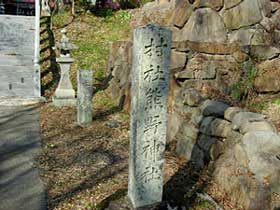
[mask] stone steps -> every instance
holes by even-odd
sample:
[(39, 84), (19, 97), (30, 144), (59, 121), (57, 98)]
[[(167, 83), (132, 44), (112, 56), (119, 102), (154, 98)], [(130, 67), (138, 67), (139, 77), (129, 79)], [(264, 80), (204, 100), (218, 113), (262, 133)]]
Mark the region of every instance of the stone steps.
[(35, 32), (35, 17), (19, 16), (5, 15), (1, 15), (0, 18), (0, 86), (0, 97), (34, 97), (35, 82), (34, 81), (34, 66), (33, 62), (34, 58)]
[(32, 66), (33, 64), (33, 60), (34, 56), (28, 56), (12, 55), (1, 55), (0, 53), (0, 66)]

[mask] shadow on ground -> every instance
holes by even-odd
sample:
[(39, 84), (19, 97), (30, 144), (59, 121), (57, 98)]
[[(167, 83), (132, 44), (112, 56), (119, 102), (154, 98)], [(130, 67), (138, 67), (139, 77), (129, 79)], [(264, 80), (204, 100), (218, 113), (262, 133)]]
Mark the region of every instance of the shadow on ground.
[(47, 210), (46, 197), (43, 185), (38, 176), (38, 171), (34, 166), (34, 157), (39, 153), (41, 144), (40, 143), (40, 135), (39, 120), (38, 107), (34, 106), (26, 107), (5, 107), (1, 106), (0, 109), (0, 210), (15, 210), (19, 209), (40, 210)]
[(54, 48), (55, 46), (55, 40), (53, 32), (51, 28), (51, 17), (49, 16), (44, 16), (46, 17), (41, 17), (41, 27), (40, 38), (41, 36), (40, 44), (40, 48), (41, 48), (40, 52), (41, 76), (41, 85), (42, 83), (41, 94), (48, 97), (49, 97), (55, 89), (58, 83), (60, 78), (59, 67), (56, 61), (56, 53)]

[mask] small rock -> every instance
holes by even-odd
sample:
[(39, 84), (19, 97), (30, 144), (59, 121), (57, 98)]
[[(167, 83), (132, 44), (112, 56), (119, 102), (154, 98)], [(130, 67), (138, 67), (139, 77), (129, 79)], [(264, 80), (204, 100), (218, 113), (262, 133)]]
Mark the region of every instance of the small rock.
[(195, 140), (198, 138), (199, 129), (194, 125), (193, 124), (188, 122), (189, 121), (184, 121), (181, 126), (178, 132), (178, 135), (183, 138), (188, 137)]
[(235, 115), (236, 114), (243, 111), (242, 110), (242, 109), (238, 107), (230, 107), (226, 109), (224, 114), (224, 118), (227, 120), (232, 121), (232, 120)]
[(194, 106), (198, 106), (202, 101), (203, 99), (199, 92), (199, 91), (195, 90), (197, 89), (191, 88), (186, 88), (188, 89), (183, 89), (181, 95), (183, 99), (183, 103), (186, 105), (188, 105), (192, 107)]
[(219, 137), (223, 137), (223, 138), (227, 137), (230, 133), (232, 129), (231, 123), (228, 122), (228, 121), (216, 118), (211, 122), (208, 135)]
[(184, 52), (180, 52), (173, 50), (172, 50), (171, 54), (171, 58), (170, 69), (173, 70), (179, 70), (184, 68), (185, 67), (187, 58), (187, 54)]
[(230, 106), (226, 104), (225, 103), (213, 100), (207, 100), (202, 104), (201, 109), (204, 116), (210, 116), (223, 117), (224, 115), (225, 110)]
[(117, 128), (122, 124), (120, 122), (116, 121), (109, 121), (108, 123), (107, 121), (105, 125), (110, 128)]

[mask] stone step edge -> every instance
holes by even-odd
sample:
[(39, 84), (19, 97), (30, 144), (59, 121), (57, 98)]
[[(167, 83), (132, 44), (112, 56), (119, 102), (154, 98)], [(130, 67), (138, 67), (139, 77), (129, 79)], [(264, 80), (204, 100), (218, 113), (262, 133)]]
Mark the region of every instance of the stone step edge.
[(4, 96), (0, 96), (0, 106), (24, 106), (37, 104), (46, 102), (46, 99), (43, 97), (16, 97), (10, 96), (8, 97)]

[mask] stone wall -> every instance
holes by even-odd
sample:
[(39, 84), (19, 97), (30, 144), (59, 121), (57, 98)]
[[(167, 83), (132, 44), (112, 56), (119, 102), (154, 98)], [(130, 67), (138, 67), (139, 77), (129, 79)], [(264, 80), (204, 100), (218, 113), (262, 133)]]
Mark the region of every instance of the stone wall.
[[(173, 32), (173, 42), (171, 67), (173, 84), (177, 87), (193, 87), (201, 90), (204, 96), (209, 96), (214, 92), (225, 95), (229, 95), (240, 80), (246, 80), (249, 74), (253, 73), (255, 80), (250, 84), (257, 93), (266, 94), (276, 94), (280, 92), (280, 86), (278, 78), (280, 70), (280, 2), (276, 0), (236, 0), (232, 1), (212, 0), (197, 0), (193, 1), (185, 0), (173, 0), (170, 2), (164, 3), (152, 2), (147, 4), (142, 8), (134, 11), (134, 17), (132, 21), (133, 28), (152, 22), (167, 26), (171, 28)], [(109, 67), (114, 77), (108, 90), (107, 93), (115, 98), (120, 98), (124, 99), (128, 92), (126, 89), (130, 87), (129, 75), (131, 64), (131, 49), (132, 45), (131, 41), (124, 41), (112, 43)]]
[[(232, 200), (245, 209), (255, 210), (276, 209), (280, 208), (280, 202), (279, 195), (276, 200), (274, 196), (280, 193), (280, 138), (274, 125), (267, 119), (265, 115), (246, 111), (238, 107), (230, 106), (223, 102), (215, 100), (204, 100), (198, 91), (192, 88), (183, 88), (176, 98), (175, 103), (175, 115), (172, 115), (173, 120), (169, 121), (169, 125), (173, 127), (168, 130), (173, 132), (170, 136), (176, 143), (176, 153), (180, 156), (184, 157), (199, 169), (207, 168), (212, 176), (219, 189), (229, 194)], [(178, 128), (173, 128), (176, 124)]]
[[(267, 0), (173, 0), (165, 3), (151, 2), (134, 12), (133, 28), (152, 22), (170, 27), (173, 32), (173, 40), (171, 58), (171, 71), (170, 84), (167, 141), (175, 146), (174, 151), (194, 164), (198, 169), (207, 168), (212, 172), (215, 183), (243, 208), (253, 210), (276, 209), (280, 208), (279, 198), (274, 198), (275, 193), (279, 195), (280, 191), (279, 179), (280, 175), (280, 140), (275, 127), (264, 115), (250, 112), (228, 104), (224, 102), (232, 94), (234, 89), (241, 81), (245, 81), (253, 75), (253, 79), (249, 85), (259, 94), (272, 95), (280, 93), (279, 75), (280, 69), (280, 2)], [(132, 61), (132, 42), (128, 40), (112, 43), (108, 67), (112, 74), (112, 79), (106, 92), (113, 98), (120, 100), (120, 104), (129, 112), (130, 106), (130, 72)], [(224, 101), (212, 100), (218, 96)]]

